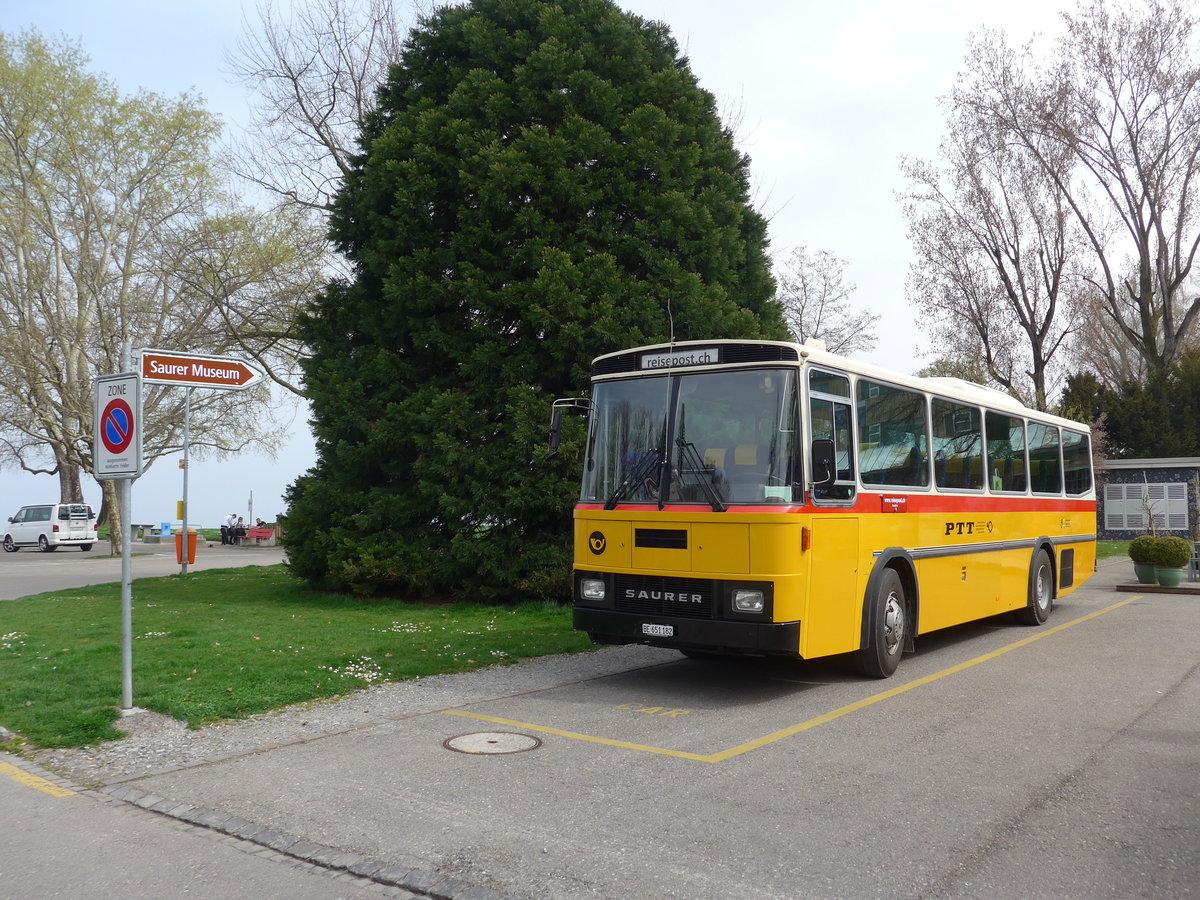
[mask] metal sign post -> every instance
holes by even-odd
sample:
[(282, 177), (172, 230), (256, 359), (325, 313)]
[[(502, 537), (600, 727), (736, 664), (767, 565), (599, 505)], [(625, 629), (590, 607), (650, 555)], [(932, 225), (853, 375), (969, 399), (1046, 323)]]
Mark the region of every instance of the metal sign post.
[[(100, 480), (117, 480), (119, 516), (122, 537), (121, 628), (122, 710), (132, 710), (132, 579), (130, 518), (132, 481), (142, 472), (142, 429), (141, 380), (136, 372), (124, 372), (120, 374), (96, 377), (94, 384), (94, 406), (95, 412), (93, 453), (95, 476)], [(122, 368), (130, 367), (129, 348), (126, 343), (122, 348)]]
[(186, 391), (185, 402), (183, 452), (182, 462), (183, 472), (183, 489), (181, 519), (182, 533), (181, 574), (187, 574), (189, 557), (190, 539), (188, 520), (188, 498), (190, 407), (193, 388), (189, 387)]

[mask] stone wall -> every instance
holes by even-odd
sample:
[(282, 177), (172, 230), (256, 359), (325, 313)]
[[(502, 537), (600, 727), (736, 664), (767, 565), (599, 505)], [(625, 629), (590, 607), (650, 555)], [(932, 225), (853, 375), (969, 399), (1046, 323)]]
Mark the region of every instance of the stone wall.
[[(1102, 540), (1129, 540), (1149, 529), (1109, 529), (1105, 528), (1104, 487), (1108, 484), (1153, 484), (1160, 483), (1175, 484), (1182, 483), (1186, 485), (1188, 525), (1186, 529), (1170, 529), (1159, 527), (1158, 533), (1175, 535), (1195, 541), (1200, 539), (1200, 459), (1195, 465), (1171, 463), (1153, 459), (1139, 460), (1115, 461), (1114, 467), (1097, 470), (1097, 519), (1098, 537)], [(1143, 465), (1130, 466), (1130, 462)]]

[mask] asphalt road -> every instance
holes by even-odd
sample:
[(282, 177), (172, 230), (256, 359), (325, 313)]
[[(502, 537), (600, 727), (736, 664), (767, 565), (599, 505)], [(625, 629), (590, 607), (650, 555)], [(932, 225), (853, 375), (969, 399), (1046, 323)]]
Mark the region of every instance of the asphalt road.
[[(889, 681), (860, 680), (837, 662), (783, 663), (688, 660), (671, 651), (620, 648), (415, 683), (389, 708), (364, 695), (361, 723), (330, 736), (298, 739), (140, 777), (121, 785), (228, 815), (363, 857), (434, 872), (506, 896), (576, 900), (603, 898), (1183, 898), (1200, 896), (1200, 619), (1195, 595), (1119, 593), (1130, 566), (1120, 560), (1058, 605), (1045, 627), (1027, 628), (996, 619), (924, 637)], [(452, 750), (464, 736), (477, 753)], [(491, 742), (510, 753), (477, 752)]]
[[(14, 553), (0, 552), (0, 602), (39, 593), (121, 581), (121, 559), (110, 555), (109, 543), (101, 542), (86, 552), (70, 547), (62, 547), (53, 552), (44, 553), (32, 548), (23, 548)], [(198, 545), (195, 563), (189, 565), (189, 571), (250, 565), (270, 565), (283, 561), (282, 547), (229, 546), (201, 541)], [(131, 545), (133, 579), (177, 574), (181, 571), (173, 543), (153, 544), (136, 542)]]
[(254, 898), (260, 900), (325, 900), (373, 896), (361, 881), (301, 863), (257, 846), (204, 829), (169, 820), (136, 807), (66, 790), (21, 766), (19, 761), (0, 753), (0, 789), (0, 802), (6, 835), (0, 843), (0, 898), (27, 900), (39, 898), (67, 898), (71, 900), (163, 900), (167, 898)]

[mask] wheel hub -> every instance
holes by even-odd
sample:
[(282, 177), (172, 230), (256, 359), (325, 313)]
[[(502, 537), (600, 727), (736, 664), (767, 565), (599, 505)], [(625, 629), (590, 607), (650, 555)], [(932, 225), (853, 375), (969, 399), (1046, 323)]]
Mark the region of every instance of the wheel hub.
[(894, 655), (899, 652), (904, 633), (904, 607), (895, 594), (891, 593), (887, 598), (885, 605), (883, 621), (884, 631), (884, 649), (889, 656)]
[(1051, 601), (1051, 593), (1048, 573), (1044, 569), (1039, 571), (1038, 575), (1037, 590), (1037, 603), (1044, 609), (1048, 609)]

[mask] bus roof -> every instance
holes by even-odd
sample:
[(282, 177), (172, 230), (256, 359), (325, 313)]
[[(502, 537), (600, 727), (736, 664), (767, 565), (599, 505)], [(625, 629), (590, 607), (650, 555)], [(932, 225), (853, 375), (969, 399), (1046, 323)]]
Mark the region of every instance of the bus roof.
[[(641, 374), (664, 374), (669, 371), (704, 371), (716, 369), (752, 367), (791, 361), (826, 367), (963, 402), (1070, 427), (1076, 430), (1090, 432), (1089, 425), (1030, 408), (1003, 391), (954, 377), (924, 377), (906, 374), (828, 352), (823, 341), (811, 340), (801, 344), (777, 341), (720, 339), (704, 341), (684, 341), (634, 347), (596, 357), (593, 361), (593, 380)], [(686, 361), (693, 351), (718, 347), (760, 348), (770, 353), (755, 359), (752, 353), (740, 353), (738, 361), (715, 363)], [(684, 361), (670, 365), (666, 364), (644, 369), (609, 370), (605, 364), (623, 356), (637, 357), (655, 355)]]

